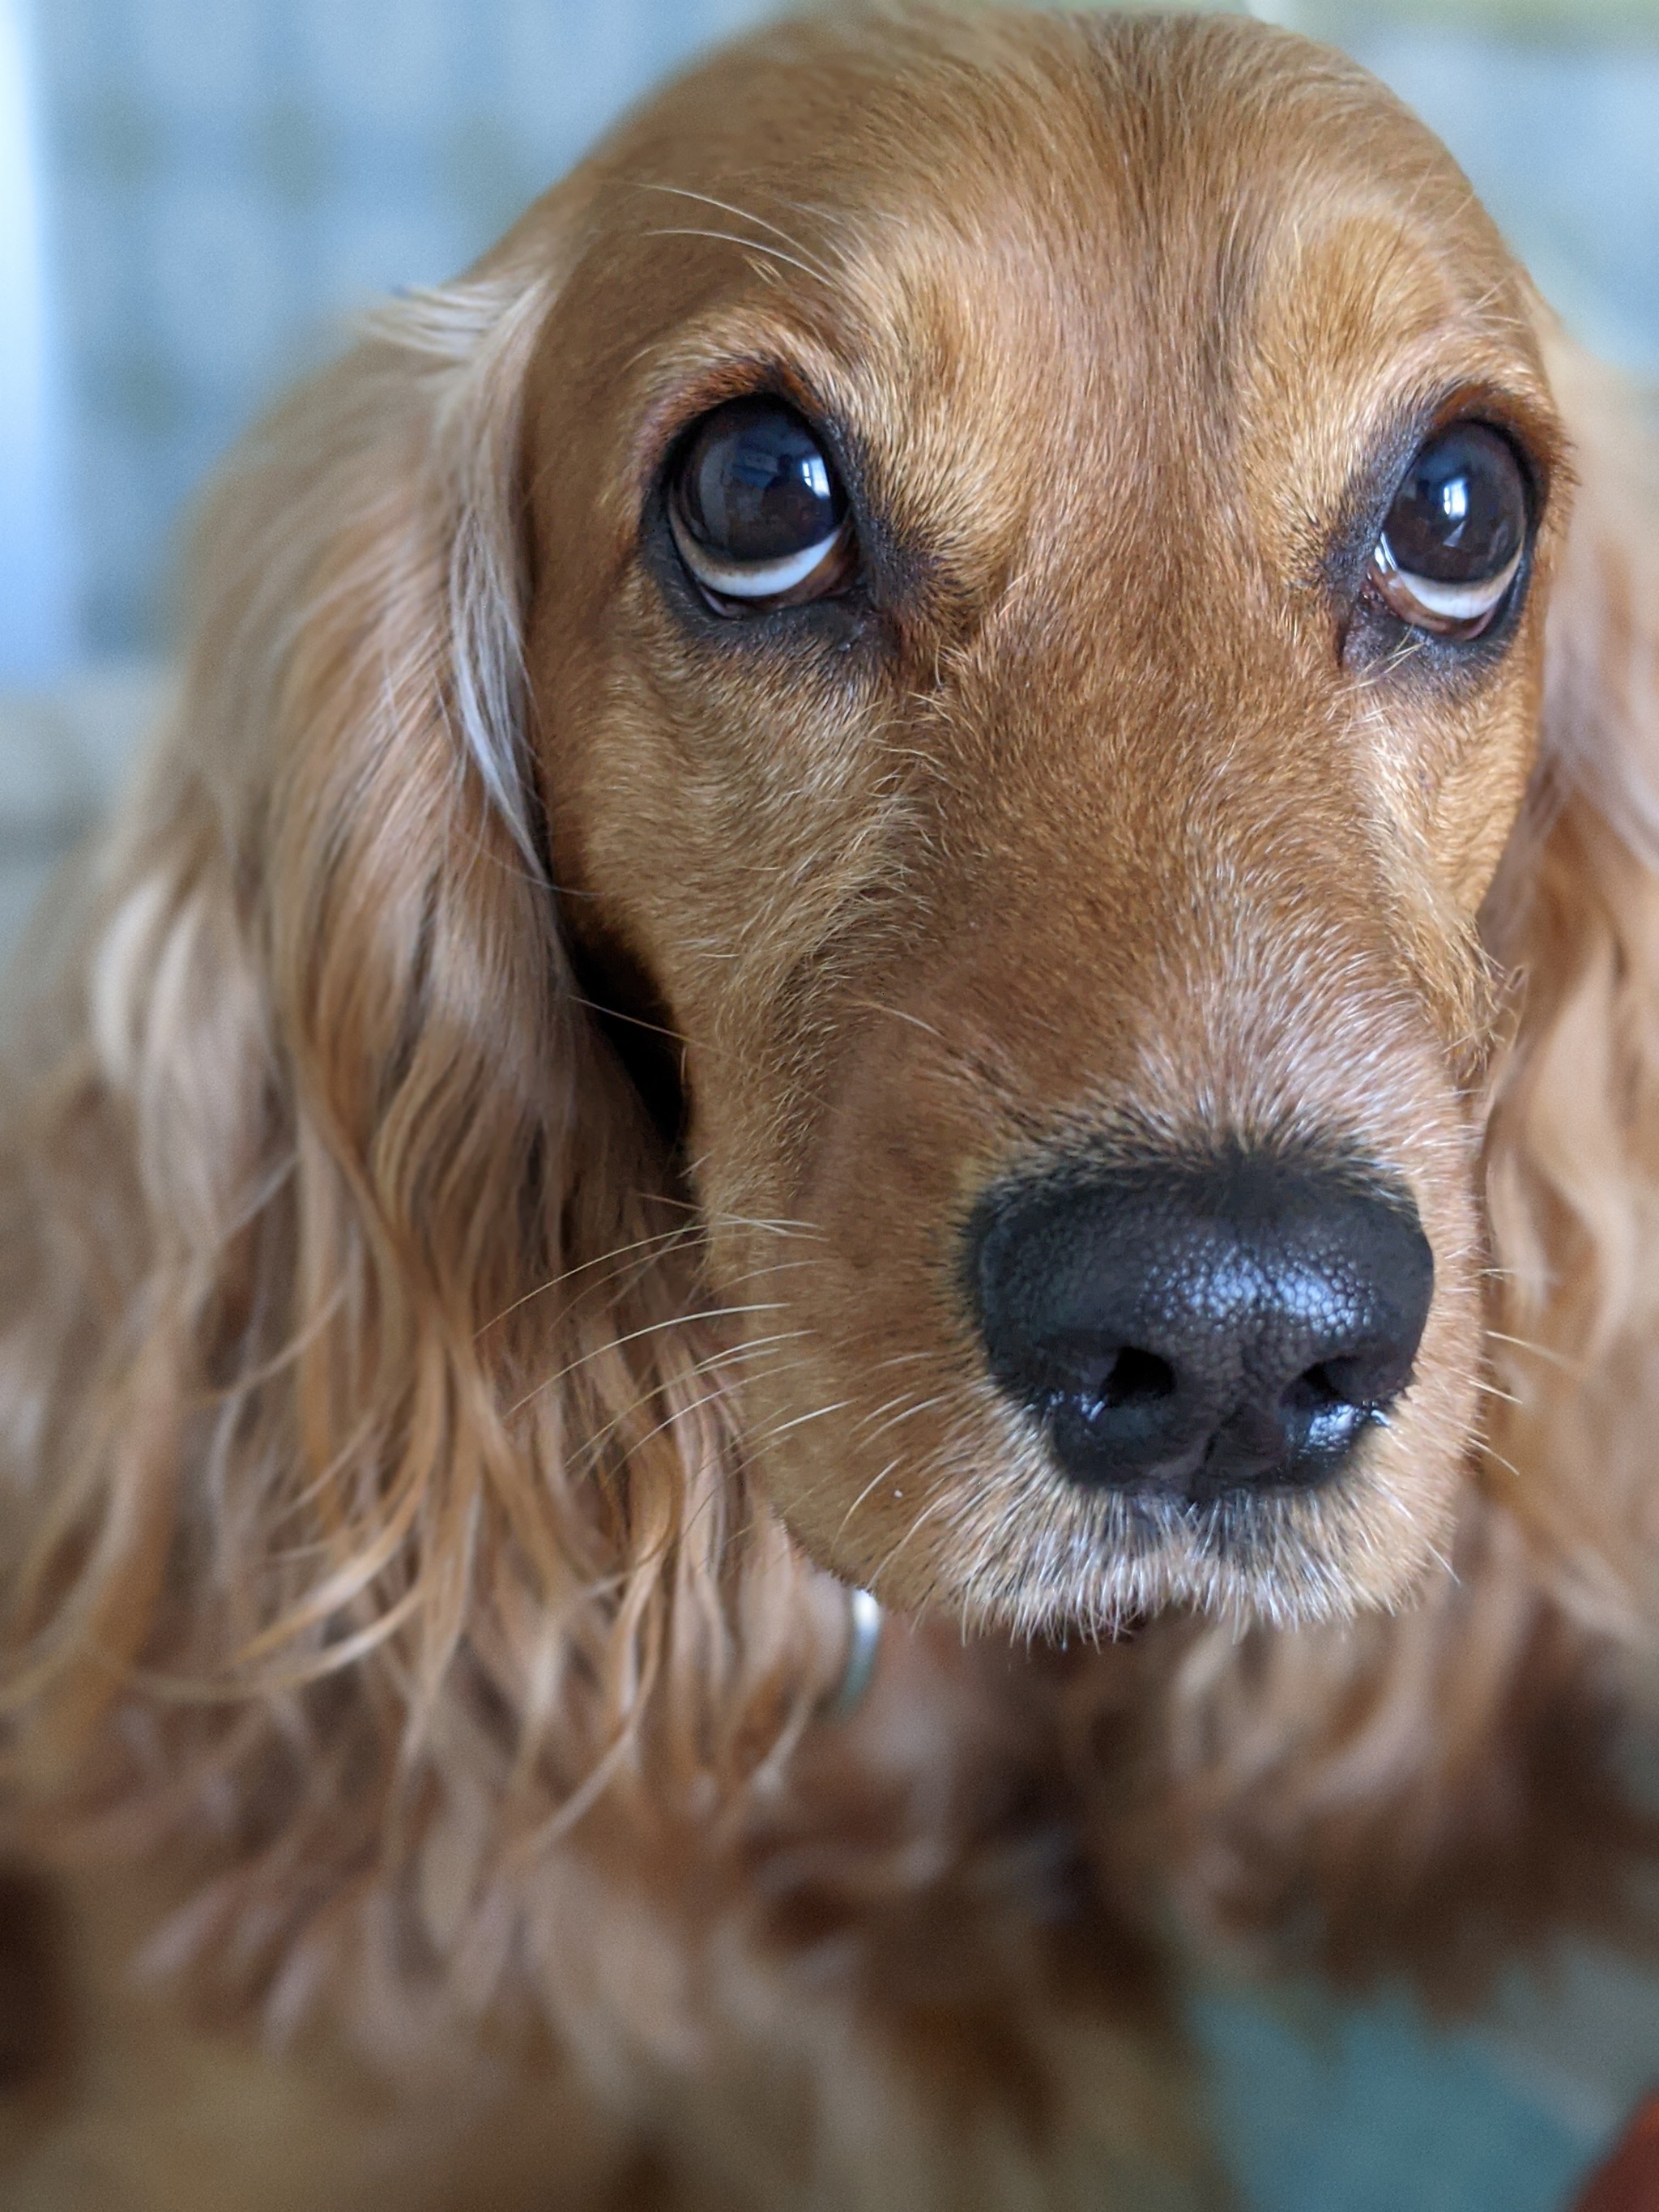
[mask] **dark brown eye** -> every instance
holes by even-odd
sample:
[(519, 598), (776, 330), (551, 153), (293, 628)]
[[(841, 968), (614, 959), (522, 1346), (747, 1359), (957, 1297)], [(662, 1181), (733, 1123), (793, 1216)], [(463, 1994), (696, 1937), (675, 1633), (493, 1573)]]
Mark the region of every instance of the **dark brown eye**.
[(1517, 456), (1501, 434), (1482, 423), (1462, 421), (1435, 434), (1419, 449), (1399, 486), (1373, 556), (1373, 576), (1382, 598), (1402, 621), (1434, 635), (1464, 639), (1478, 636), (1492, 622), (1518, 571), (1525, 545), (1528, 518), (1526, 483)]
[(804, 419), (784, 402), (768, 395), (727, 402), (696, 425), (672, 466), (667, 503), (671, 528), (680, 556), (695, 580), (715, 603), (738, 602), (730, 611), (793, 604), (825, 596), (845, 583), (851, 574), (854, 544), (846, 496), (827, 454)]

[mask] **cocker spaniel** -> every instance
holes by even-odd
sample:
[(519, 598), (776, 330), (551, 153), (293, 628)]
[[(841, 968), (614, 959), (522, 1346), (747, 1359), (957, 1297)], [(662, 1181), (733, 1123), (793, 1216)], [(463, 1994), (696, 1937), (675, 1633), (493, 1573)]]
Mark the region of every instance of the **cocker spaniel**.
[(1659, 1615), (1659, 556), (1637, 416), (1565, 343), (1443, 149), (1358, 66), (1245, 20), (916, 12), (790, 23), (720, 54), (638, 112), (456, 284), (401, 300), (243, 452), (204, 522), (183, 702), (93, 860), (18, 1064), (3, 1190), (11, 1988), (38, 2006), (6, 2127), (16, 2206), (1149, 2208), (1221, 2197), (1181, 2035), (1177, 1953), (1194, 1944), (1467, 1994), (1516, 1946), (1638, 1913), (1656, 1834), (1620, 1779)]

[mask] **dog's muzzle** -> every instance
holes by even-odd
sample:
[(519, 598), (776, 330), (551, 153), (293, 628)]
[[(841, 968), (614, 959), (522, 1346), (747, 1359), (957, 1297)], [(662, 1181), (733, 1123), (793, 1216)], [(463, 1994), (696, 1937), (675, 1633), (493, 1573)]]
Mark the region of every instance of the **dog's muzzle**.
[(1058, 1465), (1078, 1483), (1163, 1492), (1201, 1503), (1228, 1492), (1310, 1487), (1329, 1480), (1407, 1385), (1434, 1289), (1433, 1256), (1410, 1195), (1371, 1170), (1240, 1149), (1204, 1160), (1142, 1158), (1127, 1166), (1073, 1166), (1000, 1183), (981, 1199), (969, 1225), (965, 1283), (994, 1381), (1042, 1421)]

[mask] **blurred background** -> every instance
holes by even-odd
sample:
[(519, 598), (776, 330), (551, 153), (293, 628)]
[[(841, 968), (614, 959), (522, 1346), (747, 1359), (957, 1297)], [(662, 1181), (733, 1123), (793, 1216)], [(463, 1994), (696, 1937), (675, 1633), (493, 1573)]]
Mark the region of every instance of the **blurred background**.
[[(769, 12), (769, 0), (0, 0), (0, 682), (153, 653), (167, 635), (170, 543), (181, 504), (238, 428), (299, 368), (335, 344), (345, 318), (380, 290), (454, 274), (575, 157), (623, 104), (699, 45)], [(1324, 0), (1283, 0), (1268, 13), (1346, 46), (1395, 86), (1449, 144), (1546, 290), (1595, 346), (1634, 368), (1659, 375), (1659, 9), (1589, 4), (1523, 13), (1499, 7), (1349, 12)]]
[[(56, 857), (108, 801), (163, 683), (173, 550), (182, 508), (228, 441), (295, 373), (334, 349), (350, 315), (382, 290), (440, 279), (460, 269), (639, 92), (697, 46), (773, 11), (767, 0), (0, 0), (0, 952), (9, 948)], [(1228, 2136), (1256, 2212), (1530, 2212), (1555, 2208), (1659, 2064), (1659, 1992), (1626, 1967), (1583, 1956), (1546, 1984), (1518, 1978), (1482, 2022), (1442, 2033), (1395, 1997), (1345, 2009), (1310, 1990), (1274, 1996), (1212, 1986), (1194, 1999), (1194, 2019), (1217, 2063)], [(1639, 376), (1659, 381), (1659, 0), (1267, 1), (1256, 11), (1346, 46), (1395, 86), (1450, 145), (1542, 287), (1589, 343)]]

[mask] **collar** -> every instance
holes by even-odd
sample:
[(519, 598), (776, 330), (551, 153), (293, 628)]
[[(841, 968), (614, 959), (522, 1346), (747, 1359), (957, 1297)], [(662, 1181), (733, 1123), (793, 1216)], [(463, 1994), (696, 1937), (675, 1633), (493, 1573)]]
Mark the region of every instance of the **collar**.
[(882, 1634), (883, 1607), (869, 1590), (852, 1587), (847, 1590), (848, 1627), (846, 1656), (841, 1679), (820, 1707), (821, 1718), (839, 1723), (851, 1717), (862, 1703), (870, 1688), (877, 1668)]

